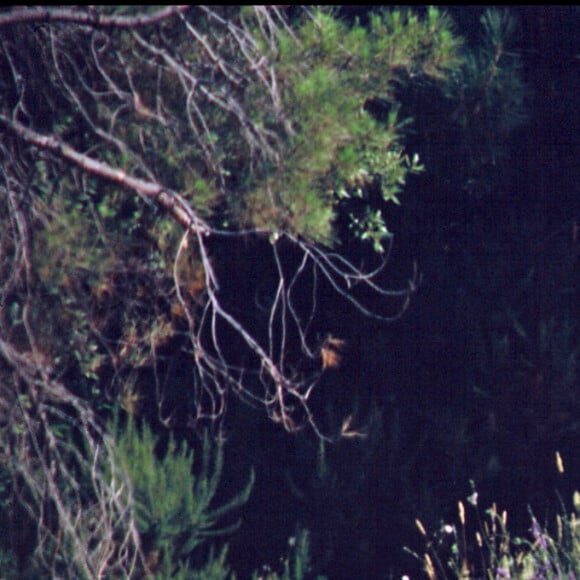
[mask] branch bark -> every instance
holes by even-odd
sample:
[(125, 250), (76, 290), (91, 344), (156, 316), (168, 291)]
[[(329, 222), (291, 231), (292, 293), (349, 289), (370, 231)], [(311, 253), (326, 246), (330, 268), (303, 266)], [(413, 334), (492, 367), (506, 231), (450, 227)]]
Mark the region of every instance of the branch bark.
[(169, 191), (157, 183), (145, 180), (129, 175), (125, 172), (77, 151), (54, 136), (44, 135), (30, 129), (21, 123), (0, 114), (0, 123), (17, 136), (26, 142), (37, 147), (51, 152), (59, 157), (72, 163), (81, 169), (108, 181), (119, 184), (139, 195), (157, 203), (171, 215), (184, 227), (193, 233), (208, 235), (210, 229), (209, 225), (195, 213), (191, 207), (178, 193)]
[(157, 11), (149, 15), (125, 16), (109, 16), (93, 10), (81, 11), (76, 11), (72, 9), (41, 7), (15, 9), (0, 15), (0, 28), (16, 24), (27, 23), (54, 23), (59, 22), (86, 25), (98, 28), (134, 29), (154, 25), (175, 15), (186, 11), (192, 6), (186, 5), (172, 6)]

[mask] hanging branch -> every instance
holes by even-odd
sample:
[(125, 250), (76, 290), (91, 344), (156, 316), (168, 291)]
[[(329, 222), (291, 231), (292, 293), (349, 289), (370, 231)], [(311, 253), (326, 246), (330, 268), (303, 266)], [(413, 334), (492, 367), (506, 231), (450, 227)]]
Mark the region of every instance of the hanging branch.
[[(70, 145), (58, 133), (42, 134), (23, 122), (28, 108), (18, 105), (11, 116), (0, 112), (0, 125), (21, 142), (64, 161), (84, 173), (117, 185), (162, 209), (183, 228), (182, 240), (175, 257), (173, 278), (176, 296), (187, 320), (195, 367), (194, 386), (195, 420), (207, 417), (216, 420), (224, 416), (228, 390), (253, 404), (263, 406), (270, 417), (291, 432), (308, 423), (321, 435), (308, 404), (323, 371), (329, 366), (328, 349), (310, 334), (317, 307), (315, 289), (310, 304), (298, 304), (292, 297), (304, 276), (310, 276), (314, 287), (322, 280), (364, 315), (385, 321), (396, 320), (405, 310), (418, 281), (416, 272), (407, 287), (390, 291), (377, 282), (387, 261), (388, 251), (379, 269), (367, 273), (330, 249), (275, 226), (233, 231), (219, 229), (194, 209), (197, 193), (192, 187), (186, 196), (165, 185), (151, 159), (151, 146), (146, 140), (163, 138), (169, 147), (188, 128), (205, 164), (205, 171), (215, 179), (224, 195), (228, 194), (228, 172), (217, 136), (225, 115), (248, 150), (240, 155), (257, 175), (267, 167), (282, 171), (288, 139), (294, 139), (296, 128), (290, 124), (283, 103), (281, 85), (271, 58), (276, 56), (279, 35), (290, 30), (279, 10), (256, 8), (255, 15), (258, 32), (245, 20), (239, 26), (208, 7), (201, 9), (211, 24), (208, 31), (198, 29), (181, 6), (138, 17), (119, 17), (52, 9), (18, 10), (0, 18), (0, 25), (22, 14), (21, 23), (48, 21), (52, 25), (40, 41), (50, 40), (45, 65), (55, 71), (51, 80), (100, 141), (89, 154)], [(226, 304), (207, 244), (210, 238), (257, 236), (271, 240), (269, 245), (278, 280), (272, 303), (259, 306), (268, 323), (263, 338), (233, 314)], [(190, 242), (195, 246), (204, 274), (205, 304), (202, 310), (191, 305), (182, 290), (188, 281), (181, 279), (177, 266)], [(141, 30), (147, 25), (168, 21), (175, 13), (196, 48), (197, 61), (185, 60), (163, 36), (162, 27), (155, 34)], [(81, 69), (66, 36), (52, 26), (64, 21), (85, 24), (95, 29), (88, 37), (86, 59)], [(255, 83), (272, 113), (272, 123), (257, 121), (243, 103), (246, 87)], [(398, 305), (394, 314), (384, 314), (364, 304), (354, 292), (363, 289), (381, 299), (392, 300)], [(224, 328), (230, 328), (246, 347), (249, 359), (246, 365), (232, 359), (231, 350), (224, 342)], [(297, 336), (304, 358), (320, 361), (318, 370), (300, 371), (301, 364), (288, 358), (290, 336)], [(25, 102), (28, 89), (13, 50), (8, 44), (3, 47), (10, 63), (15, 86), (21, 86), (21, 104)], [(296, 271), (287, 273), (278, 249), (283, 241), (302, 255)], [(137, 66), (156, 77), (156, 106), (152, 106), (150, 97), (144, 102), (143, 91), (151, 89), (133, 72)], [(176, 79), (185, 103), (182, 112), (166, 101), (180, 95), (164, 95), (161, 83)], [(131, 166), (125, 170), (104, 161), (99, 152), (112, 146)], [(102, 28), (127, 29), (133, 42), (131, 54)], [(138, 131), (138, 142), (130, 143), (126, 133), (132, 123)], [(151, 124), (151, 135), (139, 127), (143, 122)], [(107, 113), (96, 114), (93, 102), (100, 106)], [(163, 397), (158, 383), (160, 416)], [(265, 38), (270, 54), (260, 47)], [(82, 47), (87, 32), (81, 32), (80, 41)], [(156, 360), (156, 350), (152, 347), (152, 361)], [(163, 127), (157, 138), (155, 127)], [(291, 33), (292, 42), (300, 41)], [(31, 330), (29, 342), (35, 341)]]
[[(394, 321), (405, 311), (419, 280), (416, 271), (400, 289), (384, 288), (388, 251), (377, 257), (382, 263), (369, 271), (330, 248), (337, 188), (356, 205), (368, 203), (361, 190), (383, 170), (392, 197), (408, 173), (394, 120), (387, 129), (372, 121), (364, 110), (367, 86), (391, 67), (352, 54), (361, 41), (360, 33), (347, 51), (358, 65), (336, 63), (347, 30), (326, 17), (313, 28), (306, 12), (305, 27), (290, 25), (281, 7), (242, 9), (176, 6), (129, 16), (107, 15), (99, 8), (16, 8), (0, 14), (0, 272), (0, 461), (9, 467), (21, 503), (39, 523), (37, 559), (52, 577), (135, 577), (147, 569), (128, 477), (114, 461), (114, 446), (95, 409), (111, 392), (123, 405), (132, 397), (131, 381), (143, 371), (152, 374), (159, 420), (170, 425), (210, 420), (220, 428), (232, 395), (258, 408), (290, 433), (309, 427), (322, 439), (357, 436), (348, 417), (330, 434), (318, 425), (313, 398), (324, 372), (338, 365), (345, 340), (317, 327), (322, 291), (333, 290), (353, 311), (380, 321)], [(258, 238), (268, 269), (239, 309), (229, 289), (217, 247), (230, 243), (242, 247)], [(189, 365), (191, 381), (183, 385), (181, 410), (171, 399), (177, 387), (163, 383), (170, 355)], [(374, 247), (389, 250), (380, 214), (374, 212), (365, 227), (374, 227)], [(192, 274), (181, 265), (195, 260), (197, 293), (191, 293)], [(340, 44), (327, 55), (326, 40)]]

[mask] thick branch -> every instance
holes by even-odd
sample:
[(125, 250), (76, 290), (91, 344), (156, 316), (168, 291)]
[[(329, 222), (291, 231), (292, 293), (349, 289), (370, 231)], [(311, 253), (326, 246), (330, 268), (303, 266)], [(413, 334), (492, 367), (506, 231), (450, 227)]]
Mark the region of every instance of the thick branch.
[(107, 164), (97, 160), (77, 151), (54, 136), (41, 135), (17, 121), (0, 114), (0, 123), (26, 142), (42, 149), (47, 150), (72, 163), (80, 168), (101, 178), (120, 184), (141, 196), (155, 201), (175, 218), (184, 227), (198, 233), (205, 234), (209, 233), (210, 227), (194, 211), (191, 207), (179, 194), (167, 190), (157, 183), (145, 180), (129, 175), (123, 170), (114, 168)]
[(58, 9), (46, 7), (21, 8), (0, 14), (0, 27), (29, 22), (42, 23), (67, 22), (102, 28), (110, 28), (133, 29), (159, 23), (175, 14), (185, 12), (191, 6), (171, 6), (148, 15), (126, 16), (108, 16), (100, 13), (95, 10), (77, 11), (70, 9)]

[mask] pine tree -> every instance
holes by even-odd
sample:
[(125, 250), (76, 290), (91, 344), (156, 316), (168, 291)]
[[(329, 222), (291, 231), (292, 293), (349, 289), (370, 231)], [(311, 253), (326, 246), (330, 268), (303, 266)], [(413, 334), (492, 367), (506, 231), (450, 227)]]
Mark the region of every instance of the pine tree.
[[(184, 428), (223, 421), (232, 395), (261, 408), (271, 420), (294, 432), (309, 424), (320, 439), (329, 438), (318, 427), (310, 400), (323, 371), (333, 367), (328, 358), (329, 328), (318, 328), (321, 284), (344, 298), (357, 312), (385, 321), (399, 318), (416, 288), (417, 276), (392, 289), (385, 286), (384, 265), (393, 241), (386, 210), (402, 200), (410, 176), (422, 171), (422, 161), (409, 145), (410, 123), (403, 97), (427, 86), (454, 102), (465, 88), (479, 87), (451, 117), (477, 138), (476, 112), (485, 110), (489, 119), (503, 127), (502, 95), (510, 89), (510, 77), (503, 74), (495, 42), (470, 61), (448, 17), (435, 7), (420, 16), (410, 10), (393, 9), (371, 16), (368, 27), (344, 24), (329, 11), (304, 9), (297, 12), (275, 7), (63, 7), (13, 8), (0, 13), (0, 411), (0, 457), (17, 498), (38, 520), (38, 544), (32, 549), (39, 574), (88, 578), (106, 574), (128, 576), (146, 568), (186, 575), (199, 543), (218, 531), (217, 522), (246, 499), (250, 486), (222, 507), (213, 507), (223, 460), (220, 450), (205, 449), (201, 474), (191, 479), (191, 456), (174, 442), (165, 456), (156, 458), (154, 438), (144, 425), (140, 436), (133, 426), (115, 439), (102, 427), (104, 418), (119, 404), (133, 415)], [(363, 270), (341, 253), (341, 243), (355, 238), (371, 270)], [(226, 576), (225, 551), (209, 560), (206, 569)], [(305, 538), (300, 536), (298, 556), (303, 561)], [(488, 17), (491, 38), (497, 23)]]

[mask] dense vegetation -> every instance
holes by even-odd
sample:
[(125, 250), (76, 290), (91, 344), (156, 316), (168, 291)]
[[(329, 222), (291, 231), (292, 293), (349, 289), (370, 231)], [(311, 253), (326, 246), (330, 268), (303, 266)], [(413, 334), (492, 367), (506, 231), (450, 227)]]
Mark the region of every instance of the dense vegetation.
[(434, 8), (330, 11), (280, 7), (14, 8), (0, 12), (0, 528), (0, 573), (4, 578), (207, 577), (392, 577), (406, 572), (434, 577), (547, 577), (580, 573), (578, 415), (578, 261), (580, 209), (574, 151), (578, 130), (571, 79), (578, 57), (568, 45), (554, 53), (552, 22), (565, 41), (575, 42), (576, 8), (542, 20), (532, 9), (443, 11)]

